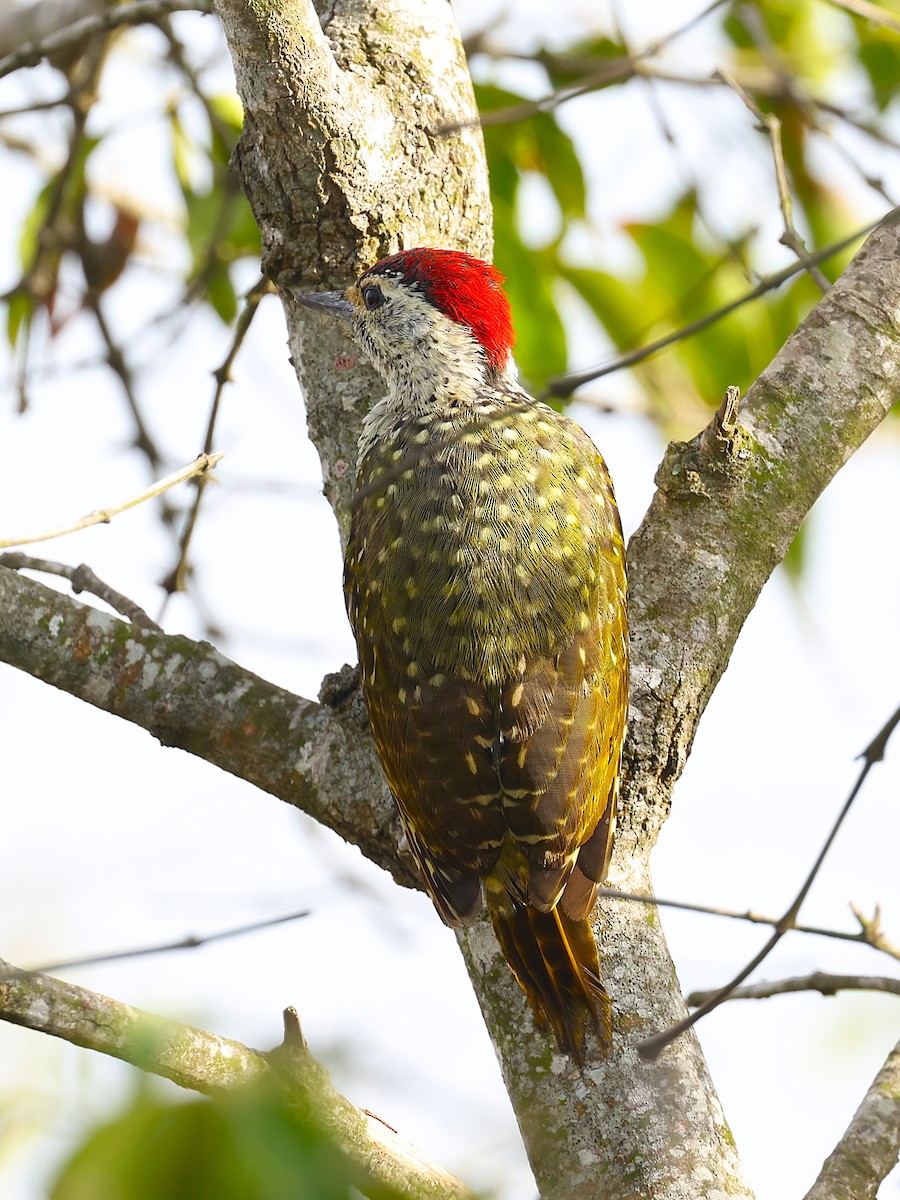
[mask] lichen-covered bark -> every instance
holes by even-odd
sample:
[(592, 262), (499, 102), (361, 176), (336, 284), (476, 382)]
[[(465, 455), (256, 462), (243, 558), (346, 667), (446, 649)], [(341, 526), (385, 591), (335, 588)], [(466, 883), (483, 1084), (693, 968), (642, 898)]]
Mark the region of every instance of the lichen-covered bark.
[[(599, 920), (604, 982), (614, 1002), (614, 1047), (609, 1060), (595, 1053), (581, 1073), (543, 1037), (535, 1035), (531, 1012), (497, 953), (487, 922), (460, 931), (459, 939), (500, 1055), (504, 1078), (526, 1142), (542, 1200), (634, 1200), (649, 1196), (678, 1200), (721, 1200), (752, 1195), (701, 1051), (692, 1032), (651, 1063), (639, 1060), (636, 1043), (685, 1016), (681, 993), (656, 910), (637, 903), (603, 901)], [(634, 858), (626, 875), (616, 875), (611, 884), (646, 895), (652, 889), (645, 859)]]
[(261, 1081), (276, 1088), (279, 1095), (308, 1114), (380, 1188), (413, 1200), (476, 1200), (473, 1194), (460, 1181), (432, 1163), (371, 1114), (359, 1109), (335, 1089), (329, 1075), (308, 1051), (292, 1009), (285, 1013), (285, 1043), (267, 1055), (198, 1028), (172, 1021), (43, 974), (21, 971), (0, 959), (0, 1016), (5, 1020), (123, 1060), (205, 1095), (222, 1094)]
[(893, 1049), (866, 1094), (843, 1137), (825, 1163), (815, 1183), (806, 1195), (805, 1200), (874, 1200), (880, 1184), (897, 1163), (900, 1155), (900, 1042)]

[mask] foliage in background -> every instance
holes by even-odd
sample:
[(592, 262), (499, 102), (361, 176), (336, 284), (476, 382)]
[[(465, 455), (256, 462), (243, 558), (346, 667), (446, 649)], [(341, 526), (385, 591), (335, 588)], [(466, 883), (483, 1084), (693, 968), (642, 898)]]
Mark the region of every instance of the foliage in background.
[[(771, 157), (767, 141), (748, 109), (708, 74), (712, 62), (727, 69), (762, 112), (779, 120), (796, 226), (811, 250), (828, 245), (864, 223), (858, 199), (865, 187), (888, 198), (882, 181), (855, 153), (864, 146), (892, 155), (900, 149), (891, 132), (900, 67), (899, 39), (892, 30), (813, 0), (719, 4), (704, 23), (720, 40), (718, 51), (699, 69), (679, 57), (677, 36), (656, 55), (630, 46), (619, 28), (571, 44), (509, 54), (500, 33), (488, 31), (469, 40), (478, 101), (483, 113), (495, 211), (496, 260), (508, 280), (516, 320), (518, 361), (529, 386), (540, 392), (574, 366), (567, 327), (561, 313), (576, 299), (598, 323), (596, 364), (671, 333), (747, 292), (769, 272), (770, 247), (753, 224), (725, 230), (708, 221), (708, 182), (695, 175), (675, 195), (648, 184), (659, 212), (623, 222), (618, 230), (597, 229), (598, 198), (586, 181), (582, 158), (587, 148), (569, 133), (567, 114), (608, 88), (627, 88), (637, 104), (650, 103), (660, 115), (660, 155), (676, 152), (681, 131), (664, 123), (667, 89), (706, 93), (710, 103), (729, 106), (733, 136), (755, 160)], [(48, 335), (115, 285), (139, 253), (141, 224), (154, 218), (140, 211), (140, 198), (118, 209), (92, 187), (90, 160), (102, 138), (77, 121), (62, 166), (47, 174), (21, 229), (22, 275), (7, 287), (7, 334), (23, 355), (34, 312), (45, 313)], [(240, 108), (234, 96), (209, 95), (168, 25), (167, 69), (183, 73), (181, 90), (166, 95), (162, 115), (168, 123), (174, 179), (182, 200), (181, 236), (187, 253), (179, 267), (186, 300), (208, 306), (226, 323), (235, 321), (239, 307), (233, 265), (259, 257), (259, 233), (227, 163), (240, 128)], [(748, 387), (821, 294), (809, 276), (803, 275), (631, 369), (642, 407), (667, 436), (693, 433), (730, 384)], [(556, 227), (536, 245), (527, 212), (529, 179), (540, 181)], [(62, 319), (56, 311), (60, 265), (67, 255), (81, 262), (83, 295), (69, 298)], [(629, 239), (637, 266), (624, 271), (604, 264), (603, 238), (612, 232)], [(39, 157), (33, 133), (7, 139), (7, 147)], [(92, 208), (111, 231), (104, 239), (87, 237)], [(853, 251), (846, 250), (823, 265), (828, 279), (835, 279)], [(524, 59), (531, 77), (529, 95), (508, 86), (507, 78), (520, 78)], [(835, 186), (834, 158), (843, 163), (847, 186)], [(202, 111), (203, 119), (185, 120), (185, 105)], [(603, 386), (589, 393), (602, 402)]]
[(175, 1104), (143, 1095), (115, 1119), (91, 1133), (62, 1169), (50, 1193), (50, 1200), (209, 1200), (353, 1200), (362, 1192), (373, 1200), (404, 1200), (398, 1193), (375, 1184), (341, 1152), (316, 1124), (270, 1089), (257, 1087), (214, 1098)]

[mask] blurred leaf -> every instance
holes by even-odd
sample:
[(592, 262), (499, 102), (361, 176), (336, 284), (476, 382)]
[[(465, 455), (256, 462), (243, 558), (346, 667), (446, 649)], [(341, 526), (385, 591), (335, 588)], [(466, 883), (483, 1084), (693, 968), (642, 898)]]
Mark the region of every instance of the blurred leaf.
[(646, 327), (647, 313), (644, 305), (642, 284), (628, 281), (601, 271), (573, 267), (563, 263), (560, 267), (561, 274), (577, 291), (590, 307), (618, 349), (623, 350), (632, 349), (642, 340)]
[(842, 15), (815, 0), (755, 0), (751, 10), (758, 15), (764, 27), (764, 36), (758, 39), (756, 31), (746, 18), (743, 0), (732, 5), (723, 24), (724, 32), (739, 51), (738, 62), (745, 67), (769, 69), (773, 49), (791, 76), (816, 90), (825, 88), (835, 73), (843, 69), (846, 56), (840, 34), (846, 20)]
[(40, 190), (30, 211), (23, 221), (19, 236), (19, 253), (21, 266), (27, 271), (34, 263), (37, 257), (39, 235), (46, 222), (49, 211), (54, 182), (52, 179)]
[(382, 1187), (375, 1188), (319, 1128), (268, 1090), (252, 1089), (211, 1100), (174, 1104), (142, 1097), (121, 1116), (93, 1132), (65, 1165), (50, 1192), (51, 1200), (287, 1200), (358, 1200), (360, 1189), (379, 1200), (402, 1200)]
[(23, 328), (27, 328), (31, 321), (35, 307), (33, 296), (25, 290), (17, 290), (12, 293), (8, 300), (7, 323), (7, 335), (11, 347), (15, 347), (19, 334)]
[[(554, 113), (539, 112), (517, 121), (485, 125), (484, 132), (490, 170), (492, 194), (510, 204), (515, 204), (519, 177), (526, 171), (536, 172), (546, 178), (557, 201), (563, 217), (581, 217), (585, 214), (586, 188), (582, 166), (572, 139), (558, 124)], [(529, 103), (529, 98), (491, 85), (476, 85), (476, 99), (480, 111), (486, 114)]]
[(516, 336), (515, 357), (527, 385), (532, 391), (540, 391), (552, 375), (563, 372), (568, 364), (565, 331), (554, 300), (552, 285), (555, 271), (548, 268), (548, 257), (525, 247), (518, 234), (513, 214), (505, 204), (497, 203), (495, 207), (495, 263), (506, 277), (506, 288), (512, 308)]
[(532, 120), (535, 150), (535, 169), (545, 176), (551, 187), (564, 217), (584, 217), (586, 205), (586, 187), (582, 167), (572, 139), (559, 127), (553, 114), (539, 112)]
[(190, 190), (192, 181), (192, 159), (196, 152), (194, 146), (187, 133), (179, 116), (177, 108), (173, 106), (169, 112), (169, 122), (171, 135), (172, 153), (172, 161), (178, 183), (185, 194)]
[(259, 230), (245, 196), (233, 187), (201, 193), (187, 190), (184, 195), (187, 212), (186, 234), (192, 257), (192, 265), (188, 282), (203, 281), (203, 295), (223, 321), (230, 324), (237, 314), (237, 300), (227, 267), (242, 257), (258, 258), (261, 251)]
[(225, 265), (217, 261), (207, 274), (206, 281), (205, 293), (212, 307), (224, 322), (230, 325), (236, 318), (238, 309), (237, 298), (229, 273)]
[(627, 51), (623, 44), (604, 35), (587, 41), (578, 43), (562, 52), (541, 54), (539, 60), (547, 71), (550, 83), (554, 91), (578, 82), (601, 69), (608, 62), (626, 56)]
[(209, 106), (217, 121), (211, 121), (211, 156), (214, 162), (221, 167), (228, 168), (232, 151), (243, 127), (243, 109), (236, 93), (226, 93), (208, 98)]
[(892, 31), (859, 18), (854, 18), (854, 24), (859, 41), (858, 58), (871, 83), (875, 102), (879, 109), (883, 112), (897, 96), (900, 79), (900, 38)]
[(806, 563), (807, 537), (808, 519), (802, 525), (793, 539), (783, 560), (783, 565), (791, 582), (796, 584), (801, 580)]
[[(707, 248), (695, 238), (695, 198), (689, 191), (655, 224), (634, 224), (626, 227), (644, 259), (645, 269), (641, 278), (625, 280), (607, 273), (560, 265), (559, 272), (587, 303), (619, 351), (629, 352), (689, 326), (693, 321), (733, 301), (749, 289), (742, 245)], [(800, 276), (789, 286), (751, 302), (700, 331), (692, 333), (632, 368), (665, 432), (679, 431), (682, 420), (695, 420), (702, 407), (717, 406), (727, 385), (734, 384), (745, 390), (770, 361), (821, 295), (807, 276)]]

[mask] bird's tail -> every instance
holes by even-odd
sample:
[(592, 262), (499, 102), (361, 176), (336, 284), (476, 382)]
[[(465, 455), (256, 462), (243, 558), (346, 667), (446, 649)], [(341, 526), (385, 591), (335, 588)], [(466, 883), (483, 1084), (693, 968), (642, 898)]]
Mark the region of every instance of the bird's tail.
[(570, 1053), (580, 1064), (584, 1062), (586, 1033), (592, 1028), (604, 1053), (611, 1048), (611, 1002), (601, 983), (598, 953), (589, 920), (572, 920), (558, 906), (546, 913), (517, 903), (506, 896), (503, 903), (488, 890), (488, 905), (494, 929), (503, 952), (530, 1003), (539, 1024), (550, 1026), (561, 1049)]

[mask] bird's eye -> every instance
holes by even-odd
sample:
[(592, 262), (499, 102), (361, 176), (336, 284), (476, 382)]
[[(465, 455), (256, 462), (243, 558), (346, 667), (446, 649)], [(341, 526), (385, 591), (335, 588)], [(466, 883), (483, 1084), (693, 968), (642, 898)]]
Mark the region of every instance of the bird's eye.
[(381, 306), (385, 301), (385, 297), (383, 292), (379, 285), (375, 284), (366, 285), (362, 290), (362, 296), (364, 304), (367, 310), (371, 311)]

